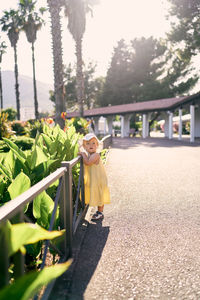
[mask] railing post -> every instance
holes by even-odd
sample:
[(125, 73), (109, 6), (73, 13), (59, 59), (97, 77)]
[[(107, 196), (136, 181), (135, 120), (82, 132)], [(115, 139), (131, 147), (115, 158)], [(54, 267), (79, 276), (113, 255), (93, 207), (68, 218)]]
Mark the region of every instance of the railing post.
[(61, 209), (62, 219), (62, 223), (64, 220), (64, 227), (66, 230), (65, 249), (65, 253), (67, 257), (67, 253), (66, 251), (68, 247), (69, 251), (68, 256), (71, 257), (72, 255), (72, 232), (73, 228), (72, 227), (73, 215), (72, 196), (72, 168), (70, 164), (70, 162), (62, 162), (62, 167), (66, 167), (67, 169), (64, 176), (65, 177), (63, 187), (63, 199)]
[[(15, 279), (20, 278), (24, 273), (24, 255), (20, 252), (22, 251), (19, 251), (13, 255), (13, 260), (14, 266), (13, 270), (14, 276)], [(12, 218), (12, 223), (15, 224), (23, 222), (23, 211), (21, 210), (16, 216)]]
[(81, 158), (80, 165), (80, 171), (81, 175), (80, 173), (81, 179), (81, 198), (83, 210), (85, 207), (85, 196), (84, 181), (84, 169), (83, 158)]
[[(60, 229), (64, 229), (67, 230), (66, 223), (66, 178), (65, 173), (62, 178), (62, 189), (60, 199), (60, 205), (59, 209), (60, 219)], [(67, 246), (66, 233), (64, 236), (64, 240), (61, 245), (61, 250), (66, 257), (67, 253)], [(63, 163), (62, 166), (63, 167), (64, 167)], [(67, 168), (66, 171), (64, 172), (67, 172)]]
[(0, 263), (1, 268), (0, 275), (0, 289), (8, 285), (9, 281), (9, 276), (8, 269), (9, 265), (8, 248), (6, 236), (5, 227), (5, 222), (3, 222), (0, 226)]

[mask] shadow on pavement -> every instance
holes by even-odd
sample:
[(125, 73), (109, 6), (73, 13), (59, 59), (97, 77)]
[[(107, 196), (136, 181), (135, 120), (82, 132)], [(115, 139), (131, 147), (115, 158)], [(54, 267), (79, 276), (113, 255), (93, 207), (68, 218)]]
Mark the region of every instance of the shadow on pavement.
[[(88, 227), (86, 230), (85, 235), (80, 231), (76, 238), (83, 241), (79, 243), (81, 248), (77, 251), (75, 248), (73, 257), (74, 261), (68, 271), (63, 274), (57, 281), (52, 291), (49, 300), (80, 300), (84, 299), (84, 293), (96, 269), (101, 256), (109, 234), (110, 230), (108, 226), (102, 227), (102, 220), (97, 220), (99, 221), (89, 223)], [(77, 254), (74, 253), (77, 252)]]
[(71, 283), (69, 289), (67, 297), (64, 299), (73, 300), (79, 300), (84, 299), (84, 293), (91, 278), (97, 266), (100, 259), (110, 231), (109, 227), (102, 227), (102, 221), (99, 220), (94, 223), (90, 223), (81, 248), (74, 270)]

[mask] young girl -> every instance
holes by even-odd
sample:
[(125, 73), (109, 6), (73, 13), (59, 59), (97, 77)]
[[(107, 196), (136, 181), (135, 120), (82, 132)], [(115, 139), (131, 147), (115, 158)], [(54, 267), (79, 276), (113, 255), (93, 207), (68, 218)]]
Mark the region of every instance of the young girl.
[(110, 195), (107, 183), (107, 178), (105, 170), (99, 154), (96, 153), (99, 143), (98, 138), (92, 133), (90, 133), (85, 135), (83, 139), (83, 146), (87, 153), (82, 152), (78, 153), (83, 157), (84, 167), (84, 173), (85, 195), (85, 203), (91, 206), (96, 206), (99, 208), (93, 216), (91, 220), (103, 219), (103, 214), (104, 204), (110, 203)]

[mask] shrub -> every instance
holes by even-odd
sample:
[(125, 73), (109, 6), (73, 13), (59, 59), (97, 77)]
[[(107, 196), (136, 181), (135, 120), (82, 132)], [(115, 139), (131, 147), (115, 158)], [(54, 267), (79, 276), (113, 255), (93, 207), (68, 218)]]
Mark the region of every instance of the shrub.
[(10, 108), (6, 108), (8, 109), (4, 109), (1, 111), (8, 114), (8, 121), (14, 121), (16, 119), (17, 113), (16, 109)]
[(35, 120), (30, 120), (28, 121), (29, 127), (29, 134), (31, 138), (35, 138), (37, 134), (38, 133), (42, 133), (43, 131), (43, 123), (44, 123), (43, 121)]
[(29, 133), (28, 127), (26, 126), (27, 124), (26, 122), (18, 121), (13, 121), (11, 124), (12, 129), (15, 133), (17, 135), (21, 135), (19, 136), (26, 135), (28, 133)]
[(85, 134), (84, 135), (88, 133), (88, 129), (90, 122), (83, 118), (71, 118), (70, 120), (66, 120), (65, 123), (65, 130), (67, 130), (70, 126), (74, 126), (76, 130), (77, 133)]
[(0, 112), (0, 139), (4, 138), (2, 137), (9, 138), (12, 134), (13, 136), (13, 133), (10, 125), (8, 121), (8, 113)]

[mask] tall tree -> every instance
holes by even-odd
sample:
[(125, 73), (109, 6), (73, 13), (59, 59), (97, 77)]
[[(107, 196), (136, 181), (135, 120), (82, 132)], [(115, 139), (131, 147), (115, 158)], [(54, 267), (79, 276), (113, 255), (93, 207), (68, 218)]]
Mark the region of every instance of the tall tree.
[(190, 90), (196, 83), (198, 79), (196, 75), (191, 75), (192, 69), (190, 66), (190, 59), (183, 61), (164, 44), (163, 41), (159, 41), (151, 37), (149, 38), (143, 38), (131, 40), (131, 47), (127, 46), (124, 41), (120, 41), (114, 51), (110, 67), (108, 70), (103, 94), (100, 100), (101, 105), (114, 105), (141, 101), (145, 101), (182, 95)]
[(198, 79), (196, 75), (191, 75), (193, 69), (190, 63), (190, 59), (182, 60), (165, 41), (155, 39), (151, 37), (146, 39), (144, 38), (132, 40), (132, 45), (134, 53), (133, 60), (133, 73), (132, 97), (137, 101), (143, 101), (162, 98), (166, 98), (183, 95), (193, 88)]
[(108, 70), (105, 83), (103, 94), (99, 98), (99, 103), (104, 106), (111, 105), (123, 104), (125, 103), (132, 102), (131, 93), (131, 68), (132, 54), (130, 51), (128, 46), (122, 38), (118, 43), (114, 50), (109, 69)]
[[(91, 61), (86, 67), (85, 65), (83, 69), (85, 92), (85, 97), (86, 101), (85, 102), (84, 109), (90, 109), (97, 105), (97, 99), (98, 95), (101, 91), (103, 85), (102, 80), (101, 78), (96, 78), (94, 77), (95, 71), (95, 67), (96, 67)], [(76, 67), (71, 65), (71, 63), (65, 68), (64, 72), (65, 92), (65, 98), (67, 110), (75, 110), (78, 108), (77, 105), (76, 83)], [(50, 99), (51, 101), (55, 102), (55, 97), (53, 92), (51, 90), (50, 95)]]
[(38, 109), (37, 88), (36, 84), (35, 63), (35, 50), (34, 50), (36, 38), (37, 38), (37, 31), (41, 28), (44, 23), (44, 19), (41, 17), (46, 10), (46, 8), (42, 7), (39, 10), (39, 12), (36, 11), (36, 1), (28, 0), (20, 0), (19, 6), (22, 13), (23, 19), (23, 23), (22, 30), (24, 30), (25, 31), (28, 42), (31, 43), (32, 56), (33, 76), (33, 82), (34, 100), (35, 114), (35, 118), (38, 119), (39, 115)]
[(179, 47), (182, 51), (179, 53), (184, 57), (190, 55), (196, 55), (200, 50), (200, 0), (167, 0), (171, 3), (171, 7), (169, 11), (169, 17), (171, 17), (171, 23), (172, 27), (171, 31), (168, 35), (168, 37), (173, 43), (177, 43)]
[(86, 9), (85, 2), (82, 0), (68, 0), (66, 3), (66, 7), (65, 11), (66, 15), (68, 18), (68, 28), (72, 36), (75, 41), (76, 50), (77, 64), (76, 74), (77, 86), (76, 85), (77, 91), (77, 98), (80, 108), (80, 116), (83, 116), (84, 104), (84, 85), (83, 74), (82, 67), (83, 69), (82, 48), (82, 43), (83, 35), (85, 31), (86, 21)]
[(68, 18), (68, 28), (75, 42), (77, 62), (76, 75), (76, 80), (77, 98), (80, 108), (80, 115), (83, 116), (84, 105), (85, 97), (84, 82), (83, 73), (83, 69), (82, 46), (82, 41), (86, 26), (86, 14), (89, 12), (93, 13), (91, 8), (93, 4), (98, 4), (100, 0), (65, 0), (65, 13)]
[(56, 114), (55, 119), (57, 124), (59, 124), (63, 129), (64, 127), (64, 121), (61, 117), (61, 113), (66, 111), (65, 110), (64, 92), (63, 69), (62, 47), (61, 28), (60, 15), (62, 4), (63, 6), (63, 1), (61, 0), (47, 0), (48, 5), (51, 19), (51, 27), (52, 41), (53, 57), (54, 79), (54, 89), (56, 108)]
[(2, 41), (0, 44), (0, 99), (1, 111), (3, 108), (3, 92), (2, 81), (2, 77), (1, 68), (3, 54), (6, 52), (7, 45), (6, 47), (5, 41)]
[(18, 10), (9, 9), (11, 10), (9, 11), (4, 11), (4, 15), (3, 16), (0, 20), (0, 24), (2, 25), (2, 31), (8, 32), (7, 33), (11, 44), (11, 48), (12, 46), (14, 50), (14, 56), (15, 68), (14, 66), (15, 72), (15, 89), (16, 97), (17, 117), (19, 121), (20, 119), (20, 99), (19, 95), (20, 95), (19, 91), (18, 72), (17, 52), (17, 44), (19, 37), (19, 33), (21, 29), (22, 23), (22, 18)]

